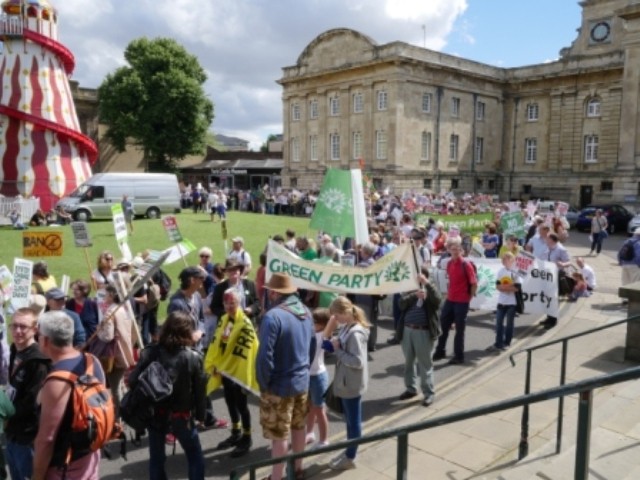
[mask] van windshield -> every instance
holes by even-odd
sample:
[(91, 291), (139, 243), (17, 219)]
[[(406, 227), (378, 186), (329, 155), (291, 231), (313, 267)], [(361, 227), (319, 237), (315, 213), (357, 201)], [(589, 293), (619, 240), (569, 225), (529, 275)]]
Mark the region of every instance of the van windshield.
[(85, 184), (82, 184), (68, 196), (78, 198), (83, 197), (90, 188), (90, 186)]

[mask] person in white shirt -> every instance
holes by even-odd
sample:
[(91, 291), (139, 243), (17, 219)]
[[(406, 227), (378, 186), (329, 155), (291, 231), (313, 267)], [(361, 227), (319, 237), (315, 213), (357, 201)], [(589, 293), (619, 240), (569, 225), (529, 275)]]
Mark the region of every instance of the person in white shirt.
[(208, 206), (210, 214), (211, 222), (215, 221), (215, 215), (217, 212), (218, 201), (219, 197), (215, 191), (211, 191), (208, 196)]
[(596, 277), (593, 268), (585, 263), (583, 257), (579, 257), (575, 260), (579, 270), (582, 274), (584, 279), (587, 284), (587, 290), (591, 291), (595, 290), (596, 286)]
[(249, 272), (251, 269), (251, 259), (250, 255), (244, 248), (244, 241), (242, 237), (236, 237), (232, 239), (233, 248), (227, 256), (228, 261), (232, 259), (236, 260), (244, 266), (243, 276), (247, 277)]

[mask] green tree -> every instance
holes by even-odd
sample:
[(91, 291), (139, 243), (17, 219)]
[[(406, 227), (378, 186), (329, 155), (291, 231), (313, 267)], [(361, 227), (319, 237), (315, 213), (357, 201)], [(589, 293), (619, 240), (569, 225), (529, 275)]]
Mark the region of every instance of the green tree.
[(127, 47), (124, 55), (128, 65), (120, 68), (107, 76), (98, 89), (100, 121), (108, 126), (106, 137), (119, 151), (124, 151), (128, 140), (143, 148), (145, 159), (153, 163), (150, 170), (175, 170), (180, 160), (189, 155), (205, 153), (208, 129), (214, 117), (214, 107), (212, 101), (204, 94), (203, 85), (208, 77), (197, 59), (172, 39), (162, 38), (152, 39), (140, 38), (131, 42)]
[(277, 135), (273, 134), (270, 134), (265, 142), (261, 145), (260, 150), (261, 152), (266, 153), (268, 152), (269, 144), (269, 143), (278, 139)]

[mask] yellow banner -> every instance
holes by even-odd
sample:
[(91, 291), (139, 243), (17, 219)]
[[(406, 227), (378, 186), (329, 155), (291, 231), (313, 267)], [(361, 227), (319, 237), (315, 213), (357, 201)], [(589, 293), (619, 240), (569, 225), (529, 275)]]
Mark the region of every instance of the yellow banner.
[(62, 232), (56, 231), (23, 231), (23, 257), (38, 257), (63, 256), (63, 236)]

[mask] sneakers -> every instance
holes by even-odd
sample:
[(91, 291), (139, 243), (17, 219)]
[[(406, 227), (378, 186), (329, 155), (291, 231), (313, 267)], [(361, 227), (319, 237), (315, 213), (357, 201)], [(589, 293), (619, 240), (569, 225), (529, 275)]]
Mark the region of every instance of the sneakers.
[(224, 429), (228, 428), (229, 424), (230, 423), (226, 420), (221, 418), (216, 418), (212, 419), (209, 419), (205, 421), (201, 428), (202, 430), (215, 429)]
[(309, 449), (312, 450), (316, 450), (330, 445), (329, 441), (320, 442), (320, 441), (316, 443)]
[(355, 469), (356, 467), (354, 460), (349, 459), (344, 453), (330, 461), (329, 466), (332, 470), (346, 470)]
[(313, 444), (316, 440), (315, 434), (312, 432), (313, 433), (308, 433), (305, 438), (305, 444), (308, 445)]
[(248, 453), (252, 445), (252, 439), (250, 435), (244, 434), (241, 438), (237, 443), (234, 449), (230, 454), (230, 457), (235, 458), (240, 457)]
[(399, 400), (407, 400), (417, 396), (417, 393), (416, 392), (412, 392), (407, 390), (408, 391), (404, 391), (399, 397)]
[(492, 345), (485, 349), (487, 350), (484, 351), (491, 353), (499, 353), (505, 350), (505, 348), (503, 347), (498, 347), (494, 345)]
[(176, 437), (171, 433), (167, 433), (165, 437), (165, 442), (166, 444), (171, 446), (175, 445), (176, 441)]
[(239, 430), (232, 430), (231, 435), (226, 439), (222, 441), (217, 445), (217, 449), (222, 450), (234, 447), (241, 441), (242, 435)]
[(432, 394), (430, 395), (425, 396), (421, 406), (428, 407), (433, 404), (433, 403), (435, 399), (435, 395)]

